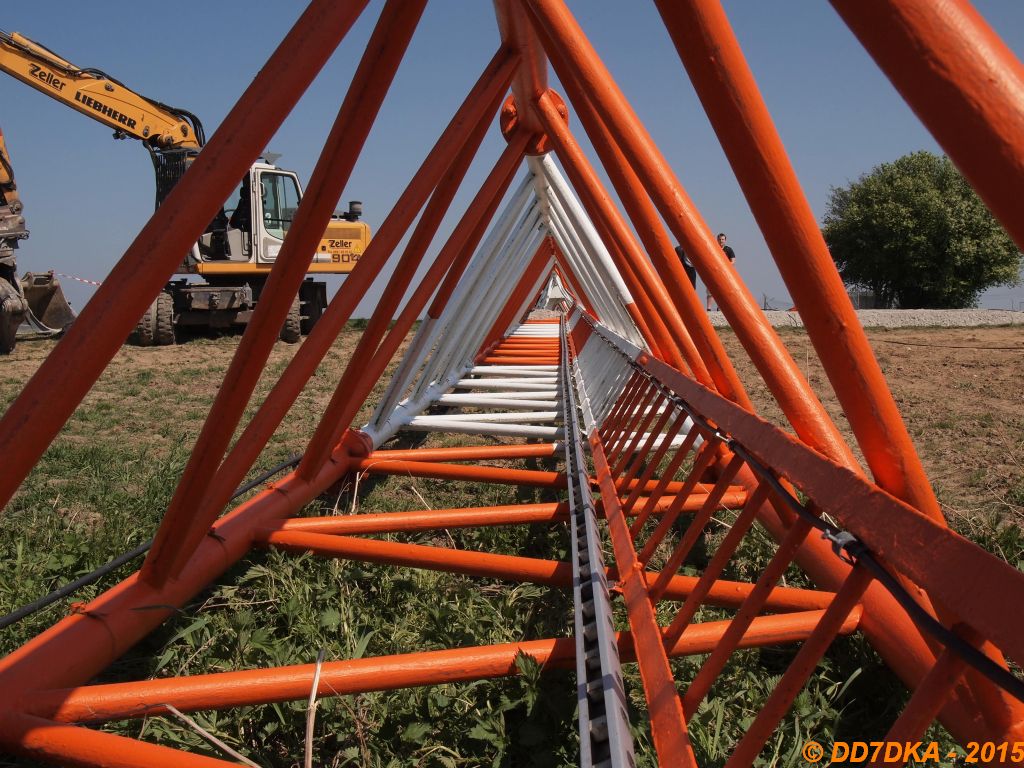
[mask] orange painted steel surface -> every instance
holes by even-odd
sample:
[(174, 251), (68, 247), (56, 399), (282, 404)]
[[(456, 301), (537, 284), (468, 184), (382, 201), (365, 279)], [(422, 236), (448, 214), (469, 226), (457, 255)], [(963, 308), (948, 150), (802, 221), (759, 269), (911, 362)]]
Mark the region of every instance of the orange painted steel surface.
[[(322, 317), (225, 457), (306, 267), (306, 259), (349, 176), (427, 1), (384, 5), (254, 318), (243, 337), (143, 567), (0, 661), (0, 750), (61, 765), (221, 766), (230, 764), (75, 724), (159, 716), (171, 705), (189, 712), (306, 699), (315, 669), (309, 665), (88, 685), (103, 670), (256, 547), (567, 589), (583, 584), (581, 563), (393, 541), (391, 536), (490, 526), (536, 525), (563, 531), (587, 497), (601, 552), (606, 531), (614, 559), (597, 569), (630, 627), (608, 640), (623, 663), (636, 662), (651, 736), (660, 765), (697, 766), (688, 725), (738, 648), (801, 644), (737, 744), (718, 744), (729, 768), (757, 760), (836, 636), (861, 631), (912, 693), (887, 738), (919, 740), (937, 716), (958, 740), (1024, 741), (1024, 711), (1002, 658), (1024, 665), (1024, 617), (1006, 607), (1024, 602), (1024, 575), (948, 529), (719, 1), (655, 2), (779, 266), (874, 477), (869, 481), (668, 166), (561, 0), (495, 0), (501, 45)], [(103, 370), (132, 325), (367, 4), (313, 1), (171, 196), (147, 224), (76, 324), (0, 421), (0, 499), (7, 502)], [(832, 0), (842, 16), (1018, 240), (1024, 240), (1015, 212), (1024, 188), (1024, 70), (964, 0)], [(325, 662), (318, 694), (330, 696), (518, 675), (517, 654), (528, 653), (545, 669), (576, 668), (577, 638), (563, 637)], [(434, 405), (473, 408), (458, 417), (518, 428), (522, 412), (492, 414), (502, 400), (528, 404), (545, 427), (497, 434), (543, 434), (546, 441), (373, 450), (384, 439), (353, 421), (424, 310), (428, 319), (409, 348), (405, 424)], [(408, 233), (404, 250), (296, 471), (265, 486), (218, 519), (359, 303)], [(548, 502), (302, 518), (302, 508), (346, 478), (370, 475), (514, 485)], [(676, 255), (661, 217), (696, 265), (793, 428), (794, 436), (758, 418)], [(575, 223), (560, 218), (575, 199), (541, 205), (544, 184), (534, 184), (533, 207), (507, 213), (525, 229), (494, 245), (486, 238), (524, 154), (555, 151), (581, 200)], [(508, 144), (436, 255), (429, 248), (496, 116)], [(547, 87), (549, 57), (626, 211), (620, 214), (571, 130), (566, 105)], [(751, 583), (722, 579), (742, 543), (756, 532), (774, 539), (773, 555)], [(692, 550), (721, 514), (729, 529), (694, 577)], [(588, 216), (611, 261), (601, 263), (575, 235)], [(676, 679), (670, 657), (705, 655), (691, 679)], [(794, 563), (805, 570), (817, 589), (778, 586)], [(458, 418), (444, 409), (412, 425), (449, 430)], [(558, 321), (524, 316), (540, 299), (557, 303)], [(543, 286), (556, 274), (569, 297), (548, 299)], [(439, 401), (436, 392), (459, 382), (470, 394)], [(566, 457), (573, 448), (593, 461), (592, 475)], [(633, 300), (604, 285), (609, 275), (625, 285)], [(726, 613), (725, 620), (699, 620), (707, 606)]]
[(622, 151), (632, 159), (634, 169), (661, 213), (714, 295), (720, 298), (721, 309), (797, 433), (823, 451), (854, 467), (856, 461), (776, 333), (768, 324), (759, 306), (728, 261), (683, 188), (637, 118), (562, 0), (532, 0), (527, 4), (553, 44), (563, 52), (563, 60), (572, 67), (566, 77), (574, 77), (589, 93), (592, 101), (606, 119), (606, 125)]
[(1024, 250), (1024, 225), (1019, 214), (1019, 203), (1024, 193), (1024, 66), (967, 0), (947, 0), (939, 4), (922, 0), (832, 0), (832, 5), (938, 141), (1020, 247)]
[[(392, 343), (383, 354), (368, 359), (371, 349), (362, 342), (369, 340), (376, 348), (376, 341), (369, 333), (383, 333), (426, 247), (425, 241), (415, 263), (407, 265), (403, 278), (390, 283), (373, 318), (344, 373), (299, 466), (299, 473), (316, 473), (340, 438), (342, 432), (356, 414), (408, 330), (391, 334)], [(503, 195), (515, 170), (522, 160), (525, 136), (520, 136), (518, 141), (511, 142), (497, 162), (448, 243), (454, 247), (443, 249), (437, 260), (443, 264), (446, 251), (454, 256), (463, 243), (459, 240), (470, 237), (468, 230), (483, 213)], [(424, 285), (411, 300), (424, 303), (432, 291), (432, 286)], [(425, 212), (421, 222), (431, 222), (435, 228), (440, 220), (428, 220)], [(433, 197), (426, 210), (432, 209)], [(406, 320), (411, 325), (415, 315)], [(382, 311), (391, 306), (391, 312)], [(449, 193), (454, 194), (454, 186)]]
[[(224, 461), (198, 515), (207, 526), (223, 509), (234, 490), (243, 479), (348, 320), (352, 312), (400, 240), (423, 200), (420, 190), (411, 184), (380, 228), (355, 267), (283, 374), (279, 379)], [(513, 73), (516, 59), (506, 51), (498, 50), (437, 145), (458, 142), (459, 128), (465, 130), (469, 123), (483, 118), (479, 110), (486, 109), (486, 93), (504, 88)], [(200, 525), (195, 525), (196, 530), (206, 530)]]
[[(139, 718), (166, 710), (161, 704), (170, 703), (180, 710), (221, 709), (252, 703), (266, 703), (306, 698), (310, 691), (314, 665), (193, 676), (177, 679), (87, 686), (73, 690), (40, 691), (28, 703), (29, 711), (41, 713), (62, 723), (94, 719)], [(571, 639), (562, 638), (324, 663), (318, 695), (327, 696), (470, 680), (519, 674), (514, 659), (521, 652), (530, 656), (547, 669), (572, 666), (574, 652)], [(742, 649), (804, 640), (821, 618), (824, 611), (810, 611), (790, 617), (762, 616), (753, 623), (741, 643)], [(693, 632), (667, 649), (669, 657), (706, 653), (713, 648), (728, 622), (711, 622), (695, 626)], [(625, 662), (635, 660), (634, 638), (628, 633), (619, 633), (618, 640), (621, 654)], [(860, 611), (854, 611), (840, 629), (841, 635), (856, 631)]]
[[(722, 8), (717, 0), (674, 5), (660, 0), (657, 4), (768, 244), (877, 483), (940, 521), (942, 515), (903, 422), (822, 236), (817, 223)], [(858, 366), (851, 370), (849, 360), (858, 360)]]
[(186, 517), (191, 515), (202, 499), (238, 425), (307, 270), (310, 259), (326, 229), (373, 122), (426, 4), (426, 0), (404, 3), (392, 0), (385, 8), (372, 35), (307, 189), (265, 285), (268, 301), (260, 301), (238, 347), (177, 488), (147, 560), (144, 577), (162, 579), (176, 571), (201, 533), (172, 546), (170, 554), (162, 554), (172, 538), (171, 532), (184, 526)]
[[(57, 351), (50, 355), (0, 421), (0, 448), (5, 458), (5, 470), (0, 479), (0, 506), (4, 506), (118, 350), (138, 320), (175, 271), (182, 258), (231, 193), (245, 171), (261, 153), (276, 130), (366, 5), (365, 0), (341, 4), (328, 0), (313, 1), (199, 154), (189, 171), (151, 218), (80, 314)], [(250, 120), (252, 114), (262, 115), (259, 121)]]
[(688, 360), (697, 380), (710, 385), (702, 376), (703, 371), (721, 393), (748, 408), (752, 406), (718, 336), (712, 326), (702, 303), (690, 282), (660, 220), (658, 213), (629, 163), (608, 131), (598, 112), (573, 79), (568, 80), (566, 87), (597, 152), (650, 258), (658, 272), (684, 323), (694, 346), (699, 352), (700, 364)]

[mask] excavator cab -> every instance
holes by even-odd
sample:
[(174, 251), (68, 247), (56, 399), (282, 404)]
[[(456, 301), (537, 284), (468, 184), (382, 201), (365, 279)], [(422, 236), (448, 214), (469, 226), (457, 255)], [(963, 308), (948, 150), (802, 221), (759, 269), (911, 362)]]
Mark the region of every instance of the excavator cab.
[(201, 237), (197, 247), (199, 262), (231, 262), (258, 265), (275, 263), (302, 195), (296, 175), (267, 164), (257, 163), (247, 173), (225, 207), (220, 210)]
[(297, 178), (294, 173), (282, 171), (272, 167), (262, 168), (258, 166), (253, 168), (256, 182), (252, 189), (259, 190), (259, 198), (254, 200), (253, 213), (259, 213), (258, 235), (255, 235), (259, 246), (255, 256), (256, 263), (274, 263), (293, 220), (301, 195)]

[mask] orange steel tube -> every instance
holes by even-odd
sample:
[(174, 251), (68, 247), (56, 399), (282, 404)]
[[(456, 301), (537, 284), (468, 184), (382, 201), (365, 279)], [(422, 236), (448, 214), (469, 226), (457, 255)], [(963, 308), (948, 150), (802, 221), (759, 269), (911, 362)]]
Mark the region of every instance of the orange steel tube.
[(571, 70), (565, 77), (574, 77), (589, 94), (621, 149), (630, 159), (636, 172), (671, 229), (720, 303), (720, 307), (791, 424), (805, 442), (855, 471), (858, 467), (855, 458), (801, 373), (776, 332), (770, 327), (756, 301), (723, 254), (707, 226), (616, 85), (562, 0), (527, 0), (526, 5), (535, 21), (564, 53), (564, 60)]
[(416, 0), (411, 3), (389, 0), (381, 13), (294, 218), (292, 226), (271, 271), (257, 307), (235, 353), (143, 566), (143, 579), (163, 579), (176, 570), (195, 546), (199, 536), (177, 537), (173, 532), (187, 529), (188, 521), (206, 492), (246, 408), (280, 332), (281, 327), (331, 217), (422, 14), (427, 0)]
[[(659, 10), (769, 246), (876, 482), (939, 521), (944, 518), (870, 345), (858, 319), (770, 115), (719, 0), (705, 0), (684, 4), (657, 1)], [(965, 135), (943, 102), (941, 124), (956, 127), (951, 133)], [(904, 47), (895, 55), (920, 62), (920, 49)], [(884, 22), (876, 32), (887, 35), (891, 25)], [(927, 15), (936, 15), (935, 4), (929, 1)], [(1006, 184), (1005, 168), (999, 169), (1000, 184)], [(1019, 132), (1020, 150), (1024, 154), (1024, 131)], [(860, 12), (872, 3), (854, 3)], [(1018, 103), (1020, 118), (1024, 127), (1024, 111)]]
[[(654, 485), (649, 494), (643, 501), (643, 505), (630, 527), (630, 534), (634, 541), (636, 540), (650, 516), (667, 502), (666, 511), (675, 507), (677, 500), (675, 496), (665, 497), (665, 491), (670, 483), (668, 478), (674, 475), (684, 462), (696, 436), (696, 432), (694, 429), (687, 437), (682, 448), (674, 455), (662, 476)], [(632, 506), (626, 514), (632, 513)]]
[[(720, 340), (668, 237), (657, 211), (636, 174), (584, 90), (572, 77), (563, 80), (563, 85), (619, 197), (680, 316), (706, 369), (702, 372), (710, 376), (718, 390), (725, 396), (750, 409), (751, 404)], [(555, 46), (549, 46), (554, 59), (559, 59), (562, 54)], [(567, 72), (569, 68), (562, 64), (559, 71)], [(701, 369), (690, 364), (697, 373)], [(697, 376), (698, 380), (707, 384), (703, 378)]]
[[(748, 497), (746, 489), (741, 486), (733, 486), (722, 498), (720, 508), (732, 510), (742, 508)], [(684, 502), (683, 512), (693, 512), (698, 511), (708, 493), (702, 491), (691, 494)], [(660, 497), (653, 503), (652, 513), (664, 513), (675, 501), (675, 496), (670, 495)], [(637, 515), (632, 509), (624, 506), (627, 500), (622, 502), (624, 514), (628, 517)], [(641, 497), (637, 500), (645, 505), (651, 500), (647, 497)], [(599, 502), (597, 506), (600, 513), (602, 507)]]
[(724, 635), (720, 644), (704, 662), (685, 692), (683, 700), (684, 710), (688, 713), (694, 713), (727, 662), (736, 645), (738, 639), (763, 608), (765, 595), (774, 586), (793, 560), (798, 549), (811, 529), (808, 523), (798, 518), (782, 538), (776, 552), (733, 619), (730, 628)]
[(765, 484), (760, 484), (750, 496), (741, 512), (730, 527), (727, 535), (716, 549), (715, 554), (704, 569), (697, 584), (689, 595), (664, 633), (666, 644), (673, 645), (688, 627), (699, 609), (708, 591), (717, 580), (754, 521), (757, 512), (767, 499), (769, 487)]
[[(649, 325), (655, 343), (676, 367), (689, 370), (682, 349), (693, 345), (672, 306), (667, 306), (667, 295), (661, 282), (642, 253), (634, 235), (614, 205), (558, 111), (548, 92), (535, 102), (538, 114), (560, 160), (596, 227), (605, 233), (605, 243), (638, 306), (643, 309), (643, 318)], [(694, 347), (689, 353), (691, 357), (699, 357)]]
[(100, 766), (107, 768), (137, 768), (142, 765), (151, 768), (237, 768), (238, 763), (186, 752), (79, 726), (61, 724), (20, 713), (6, 713), (0, 723), (0, 739), (5, 747), (23, 756), (63, 765)]
[(22, 692), (33, 688), (78, 685), (96, 675), (174, 612), (174, 607), (182, 605), (252, 549), (254, 530), (281, 518), (286, 517), (321, 493), (346, 471), (347, 458), (339, 452), (336, 463), (325, 469), (312, 483), (304, 483), (292, 474), (242, 504), (217, 522), (193, 554), (180, 578), (170, 580), (161, 588), (155, 588), (134, 574), (88, 603), (82, 611), (67, 617), (0, 661), (0, 687), (11, 700), (16, 700)]
[[(584, 197), (581, 200), (591, 219), (600, 238), (604, 242), (613, 261), (616, 265), (631, 294), (633, 301), (623, 306), (652, 353), (661, 359), (667, 359), (677, 367), (684, 368), (680, 363), (680, 353), (676, 350), (667, 351), (663, 348), (664, 342), (668, 337), (668, 330), (661, 317), (655, 310), (650, 298), (638, 283), (636, 274), (625, 259), (622, 250), (605, 223), (596, 212), (592, 201)], [(575, 176), (570, 175), (570, 179), (576, 184)], [(664, 340), (659, 344), (658, 338)]]
[(802, 689), (810, 675), (856, 606), (873, 577), (866, 570), (855, 568), (849, 575), (818, 625), (806, 640), (754, 721), (746, 730), (744, 735), (726, 764), (726, 768), (741, 768), (752, 765), (774, 730)]
[(310, 552), (320, 556), (335, 557), (471, 575), (563, 587), (571, 584), (572, 571), (571, 563), (566, 562), (402, 543), (298, 531), (265, 530), (258, 535), (264, 545), (292, 552)]
[(558, 443), (533, 444), (493, 446), (475, 446), (444, 448), (420, 448), (410, 449), (376, 450), (367, 457), (367, 461), (382, 460), (434, 461), (477, 461), (493, 459), (532, 458), (548, 458), (556, 456)]
[[(352, 312), (402, 237), (424, 201), (431, 185), (424, 180), (425, 171), (423, 167), (405, 191), (328, 307), (273, 388), (228, 455), (211, 485), (207, 497), (197, 517), (196, 528), (204, 520), (207, 524), (219, 514), (292, 405), (344, 326)], [(516, 57), (500, 49), (491, 60), (424, 164), (439, 176), (445, 169), (436, 156), (439, 148), (460, 144), (482, 116), (491, 97), (505, 89), (514, 69)]]
[[(314, 475), (323, 463), (328, 460), (332, 449), (384, 370), (391, 354), (376, 360), (376, 366), (370, 363), (371, 348), (361, 342), (347, 368), (309, 443), (304, 457), (298, 468), (300, 475)], [(476, 225), (476, 218), (507, 185), (515, 168), (521, 160), (526, 138), (521, 136), (506, 147), (449, 241), (456, 244), (448, 250), (450, 254), (458, 251), (459, 239), (466, 236), (465, 228)], [(394, 280), (395, 291), (391, 291), (391, 286), (385, 291), (384, 306), (396, 306), (405, 286)], [(378, 329), (382, 331), (392, 318), (392, 312), (377, 311)], [(402, 338), (394, 335), (392, 354)], [(420, 293), (423, 301), (427, 298), (424, 291)], [(386, 294), (394, 293), (394, 301)], [(445, 258), (443, 252), (438, 258)], [(496, 103), (488, 106), (496, 108)]]
[(925, 0), (832, 0), (832, 5), (976, 190), (1020, 248), (1024, 249), (1024, 225), (1018, 212), (1024, 191), (1024, 67), (970, 3), (963, 0), (947, 0), (939, 4)]
[[(283, 520), (274, 530), (353, 535), (372, 533), (431, 530), (477, 526), (513, 525), (523, 523), (564, 522), (568, 515), (566, 502), (428, 510), (387, 513), (363, 513), (355, 515), (329, 516)], [(683, 512), (696, 512), (704, 506), (708, 495), (694, 494), (686, 499)], [(745, 494), (726, 494), (721, 505), (730, 506), (729, 501), (742, 503)]]
[[(503, 309), (489, 331), (483, 346), (485, 348), (503, 334), (515, 318), (515, 314), (527, 298), (527, 294), (532, 288), (551, 259), (551, 245), (546, 237), (527, 266), (522, 276), (510, 295)], [(489, 362), (498, 356), (495, 351), (483, 358), (483, 362)], [(557, 364), (559, 361), (557, 357), (548, 364)]]
[[(935, 664), (914, 691), (905, 708), (886, 735), (885, 741), (911, 742), (920, 740), (928, 728), (937, 717), (959, 681), (967, 665), (961, 658), (947, 648), (941, 652)], [(875, 763), (872, 768), (879, 764)]]
[(260, 153), (366, 5), (365, 0), (341, 4), (328, 0), (313, 0), (169, 196), (137, 236), (66, 335), (34, 375), (0, 421), (0, 454), (5, 457), (4, 473), (0, 477), (0, 509), (7, 502), (121, 346), (135, 324), (174, 273), (181, 260), (237, 184), (246, 169)]
[(657, 602), (672, 574), (680, 568), (717, 508), (726, 490), (727, 484), (743, 464), (743, 460), (735, 455), (722, 471), (713, 489), (708, 495), (703, 507), (690, 522), (684, 534), (663, 567), (662, 572), (655, 584), (651, 586), (649, 593), (652, 601)]
[(715, 457), (715, 445), (711, 442), (706, 442), (700, 448), (694, 460), (693, 465), (685, 482), (684, 488), (676, 497), (676, 501), (662, 518), (655, 530), (646, 541), (643, 548), (637, 556), (638, 560), (644, 564), (648, 562), (676, 520), (681, 509), (681, 500), (690, 494), (699, 481), (705, 471), (711, 464)]
[[(572, 566), (568, 562), (377, 540), (277, 528), (265, 528), (255, 533), (259, 544), (295, 552), (308, 552), (325, 557), (334, 557), (491, 578), (540, 584), (566, 589), (572, 585)], [(784, 611), (818, 610), (827, 607), (833, 593), (791, 588), (774, 588), (770, 593), (766, 606), (769, 610)], [(742, 582), (718, 581), (708, 593), (708, 604), (731, 607), (741, 604), (753, 589), (753, 585)], [(672, 576), (663, 598), (670, 600), (684, 600), (698, 581), (696, 577)], [(656, 572), (635, 571), (642, 585), (653, 584), (660, 574)], [(609, 578), (618, 579), (621, 575), (616, 568), (606, 568)]]
[[(512, 82), (512, 89), (516, 104), (522, 107), (531, 103), (534, 98), (547, 90), (548, 86), (547, 72), (547, 62), (542, 48), (536, 38), (536, 34), (526, 18), (522, 8), (517, 0), (495, 0), (495, 13), (502, 41), (507, 47), (519, 51), (521, 63)], [(520, 109), (518, 114), (522, 128), (530, 135), (542, 134), (542, 128), (534, 115), (527, 109)]]
[[(269, 669), (219, 673), (127, 683), (101, 684), (74, 689), (39, 691), (28, 700), (29, 710), (65, 722), (138, 718), (166, 711), (165, 702), (183, 711), (211, 710), (308, 698), (316, 665), (309, 664)], [(534, 658), (545, 670), (569, 668), (575, 663), (575, 641), (571, 637), (327, 662), (322, 665), (318, 696), (323, 697), (517, 675), (516, 657), (522, 653)], [(825, 612), (817, 610), (794, 614), (758, 617), (749, 629), (739, 646), (745, 648), (798, 642), (808, 637)], [(701, 654), (711, 650), (729, 622), (721, 621), (696, 625), (679, 641), (668, 648), (668, 654), (674, 657)], [(627, 664), (635, 661), (634, 636), (627, 631), (617, 634), (620, 659)], [(860, 610), (855, 609), (839, 630), (844, 635), (856, 630)]]
[[(435, 287), (434, 283), (422, 282), (410, 299), (409, 311), (402, 314), (402, 325), (392, 329), (383, 348), (376, 351), (377, 339), (386, 329), (435, 231), (475, 153), (484, 133), (478, 129), (474, 134), (468, 150), (464, 149), (453, 163), (452, 176), (436, 190), (420, 221), (417, 232), (424, 228), (425, 235), (406, 249), (413, 257), (397, 268), (403, 276), (389, 281), (371, 321), (347, 366), (312, 438), (298, 470), (301, 475), (315, 474), (369, 394)], [(506, 147), (458, 225), (436, 258), (438, 268), (432, 271), (430, 280), (439, 279), (465, 242), (471, 230), (485, 211), (496, 207), (522, 158), (526, 137), (521, 135)], [(489, 107), (496, 111), (500, 94)]]
[(563, 522), (568, 519), (568, 502), (556, 503), (545, 503), (450, 509), (423, 510), (386, 513), (364, 513), (348, 515), (282, 520), (274, 530), (347, 535), (434, 530), (480, 526), (494, 526), (549, 522)]
[(404, 461), (396, 460), (380, 461), (364, 458), (351, 464), (350, 470), (378, 474), (399, 474), (408, 476), (455, 480), (471, 480), (475, 481), (549, 488), (563, 488), (567, 486), (564, 473), (487, 466), (457, 465), (423, 461)]

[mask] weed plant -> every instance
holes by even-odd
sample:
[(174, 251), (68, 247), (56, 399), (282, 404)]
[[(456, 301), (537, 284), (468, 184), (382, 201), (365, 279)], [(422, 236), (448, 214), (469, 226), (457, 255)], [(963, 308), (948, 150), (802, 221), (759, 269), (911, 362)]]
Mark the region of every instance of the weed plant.
[[(118, 681), (312, 663), (321, 649), (333, 660), (566, 636), (572, 631), (572, 603), (569, 591), (426, 571), (265, 551), (253, 552), (97, 679)], [(21, 489), (0, 525), (0, 552), (8, 577), (0, 581), (0, 613), (15, 609), (151, 538), (187, 458), (234, 344), (202, 339), (192, 342), (205, 359), (167, 371), (131, 364), (103, 379)], [(578, 760), (573, 670), (542, 670), (532, 658), (520, 656), (514, 677), (322, 698), (313, 742), (316, 766), (442, 766), (569, 766)], [(803, 742), (881, 738), (901, 708), (907, 693), (860, 635), (837, 639), (755, 765), (798, 766)], [(777, 683), (797, 648), (743, 650), (735, 654), (689, 723), (690, 737), (702, 767), (721, 766)], [(545, 492), (477, 483), (448, 483), (397, 476), (332, 491), (305, 511), (306, 515), (524, 503), (556, 498)], [(200, 724), (263, 766), (300, 766), (306, 701), (193, 714)], [(388, 540), (563, 560), (569, 555), (564, 524), (457, 530), (438, 533), (386, 536)], [(1024, 505), (1024, 486), (1014, 486), (999, 506), (953, 520), (960, 532), (1019, 568), (1024, 568), (1024, 540), (1014, 508)], [(300, 449), (311, 419), (329, 395), (349, 342), (344, 341), (315, 375), (311, 389), (259, 462), (264, 467)], [(103, 725), (112, 732), (221, 757), (187, 726), (167, 716)], [(639, 767), (656, 765), (637, 666), (625, 664), (624, 673)], [(722, 578), (752, 581), (774, 554), (775, 543), (756, 526), (745, 538)], [(0, 633), (0, 653), (9, 653), (59, 618), (73, 600), (66, 600)], [(683, 568), (697, 574), (733, 520), (732, 513), (720, 513)], [(695, 675), (703, 656), (671, 661), (680, 690)], [(132, 565), (72, 598), (82, 602), (126, 576)], [(787, 586), (812, 586), (795, 566), (784, 575)], [(728, 612), (708, 606), (697, 615), (697, 622), (724, 619)], [(287, 360), (274, 360), (257, 396), (265, 392)], [(684, 520), (655, 557), (659, 563), (686, 529)], [(679, 604), (661, 604), (658, 618), (668, 622)], [(619, 600), (615, 619), (622, 630), (628, 625)], [(0, 384), (2, 399), (14, 397), (11, 382)], [(543, 461), (507, 465), (550, 470)], [(927, 737), (952, 742), (936, 725)], [(605, 541), (605, 560), (615, 562)], [(7, 765), (33, 765), (11, 758)]]

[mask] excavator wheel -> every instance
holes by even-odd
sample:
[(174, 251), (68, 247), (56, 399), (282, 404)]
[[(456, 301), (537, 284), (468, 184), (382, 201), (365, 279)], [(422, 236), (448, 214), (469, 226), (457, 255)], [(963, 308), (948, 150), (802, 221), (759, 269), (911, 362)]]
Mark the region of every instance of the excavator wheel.
[(153, 312), (155, 320), (154, 343), (163, 346), (175, 344), (175, 337), (173, 307), (173, 299), (171, 295), (162, 291), (157, 298)]
[(156, 302), (154, 302), (144, 313), (137, 323), (134, 330), (129, 336), (128, 343), (135, 346), (145, 347), (154, 346), (155, 342), (156, 328)]
[(295, 295), (280, 334), (280, 339), (286, 343), (291, 344), (299, 342), (301, 335), (301, 313), (299, 296)]
[(146, 347), (160, 345), (170, 345), (175, 343), (175, 337), (173, 323), (173, 298), (168, 294), (162, 291), (139, 320), (134, 330), (128, 338), (128, 343), (137, 346)]

